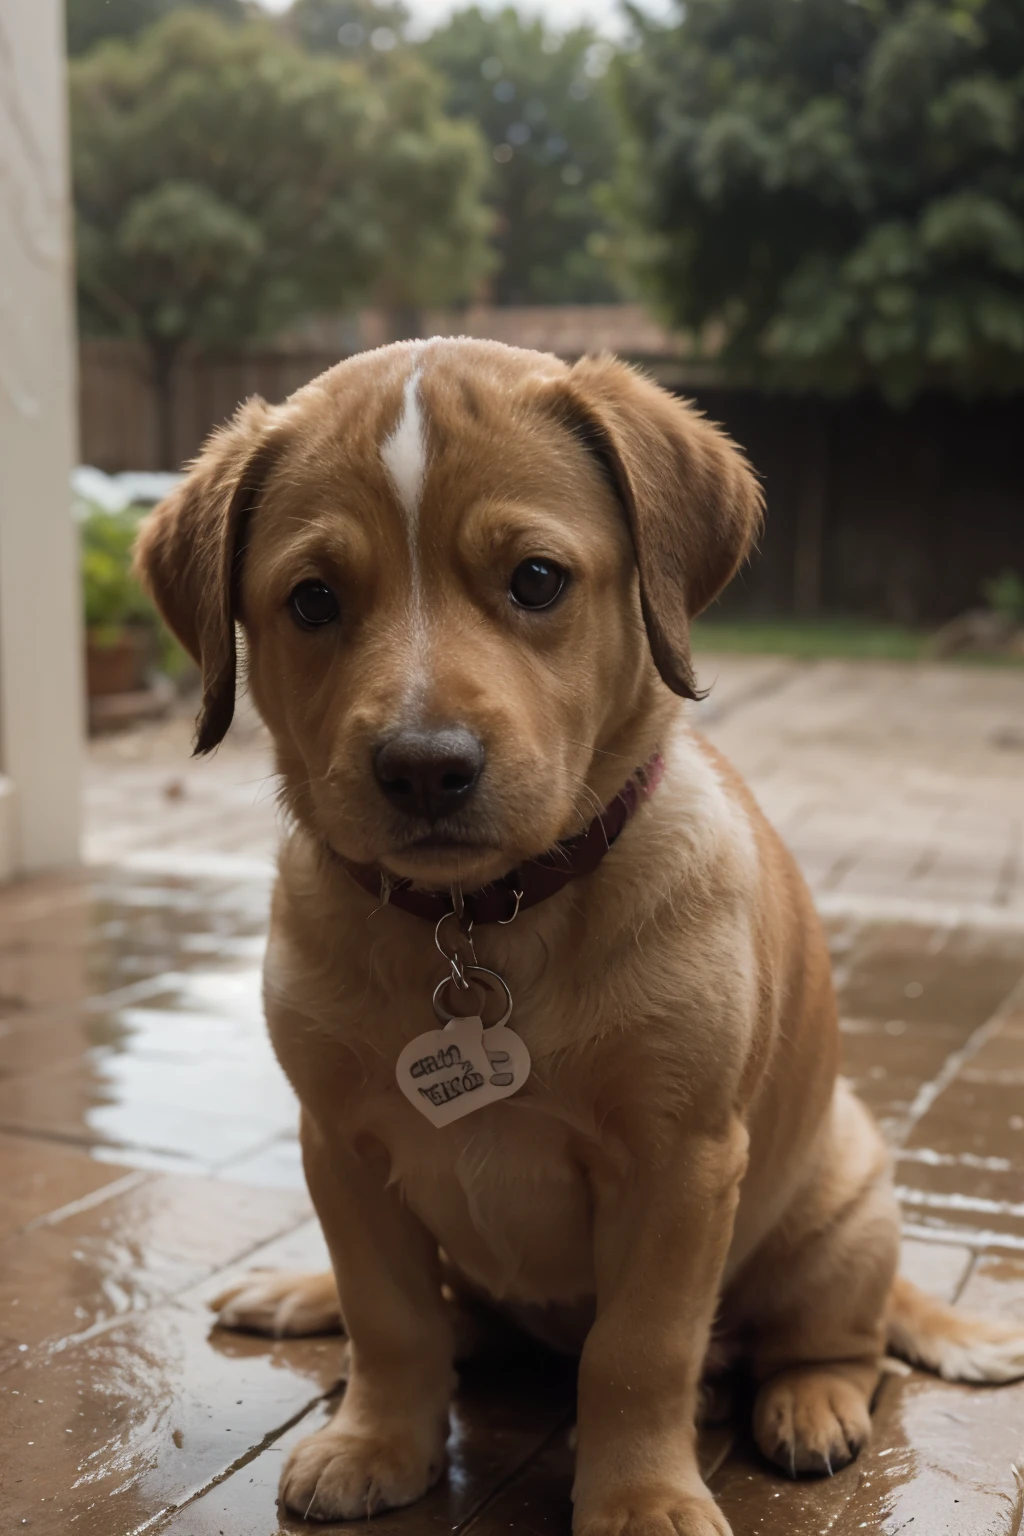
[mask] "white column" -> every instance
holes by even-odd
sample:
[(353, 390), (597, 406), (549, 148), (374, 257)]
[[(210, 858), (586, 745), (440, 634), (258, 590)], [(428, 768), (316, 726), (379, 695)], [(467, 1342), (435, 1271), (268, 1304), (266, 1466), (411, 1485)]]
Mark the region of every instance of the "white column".
[(80, 596), (76, 534), (70, 514), (69, 472), (75, 452), (72, 256), (69, 191), (63, 0), (2, 0), (0, 7), (0, 772), (9, 782), (0, 786), (0, 861), (7, 843), (9, 872), (31, 872), (76, 862), (79, 848), (83, 709)]

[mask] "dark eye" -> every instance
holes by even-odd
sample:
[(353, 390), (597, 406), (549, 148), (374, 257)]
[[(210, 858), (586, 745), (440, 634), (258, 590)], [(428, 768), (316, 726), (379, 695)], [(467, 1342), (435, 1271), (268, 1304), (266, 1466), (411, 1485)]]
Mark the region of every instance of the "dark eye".
[(289, 607), (293, 617), (300, 627), (308, 629), (320, 627), (330, 623), (339, 616), (339, 604), (334, 592), (322, 582), (315, 580), (301, 582), (290, 594)]
[(509, 586), (510, 594), (514, 602), (522, 608), (536, 610), (547, 608), (556, 600), (564, 588), (567, 578), (566, 571), (552, 561), (539, 557), (530, 557), (519, 564), (512, 573)]

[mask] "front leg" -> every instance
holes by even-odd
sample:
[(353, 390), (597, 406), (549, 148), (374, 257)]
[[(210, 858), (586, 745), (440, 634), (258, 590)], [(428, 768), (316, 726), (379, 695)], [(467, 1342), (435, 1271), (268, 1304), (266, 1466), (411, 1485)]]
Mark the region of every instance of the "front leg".
[(306, 1177), (331, 1255), (350, 1353), (348, 1384), (340, 1407), (327, 1427), (297, 1444), (282, 1474), (281, 1497), (287, 1508), (308, 1519), (363, 1519), (383, 1509), (409, 1504), (425, 1493), (443, 1472), (448, 1425), (448, 1407), (453, 1383), (451, 1322), (443, 1301), (437, 1244), (387, 1184), (387, 1157), (360, 1156), (339, 1134), (328, 1135), (304, 1112), (301, 1135)]
[(645, 1127), (642, 1146), (632, 1137), (628, 1157), (592, 1169), (597, 1314), (580, 1360), (577, 1468), (574, 1490), (574, 1536), (729, 1536), (729, 1526), (717, 1508), (697, 1469), (695, 1421), (698, 1387), (746, 1162), (747, 1133), (737, 1120), (697, 1134), (663, 1126)]

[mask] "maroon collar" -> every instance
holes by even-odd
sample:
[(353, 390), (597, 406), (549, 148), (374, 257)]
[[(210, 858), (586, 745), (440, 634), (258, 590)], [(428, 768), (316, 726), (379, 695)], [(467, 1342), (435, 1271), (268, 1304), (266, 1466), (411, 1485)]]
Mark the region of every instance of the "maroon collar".
[[(660, 753), (655, 753), (642, 768), (638, 768), (610, 803), (579, 836), (564, 841), (536, 859), (529, 860), (500, 879), (464, 895), (465, 916), (474, 924), (510, 923), (518, 913), (554, 895), (574, 879), (593, 873), (643, 801), (651, 796), (663, 776), (664, 764)], [(450, 891), (417, 889), (409, 880), (390, 877), (377, 866), (354, 863), (331, 851), (348, 873), (368, 893), (383, 902), (435, 923), (454, 909)]]

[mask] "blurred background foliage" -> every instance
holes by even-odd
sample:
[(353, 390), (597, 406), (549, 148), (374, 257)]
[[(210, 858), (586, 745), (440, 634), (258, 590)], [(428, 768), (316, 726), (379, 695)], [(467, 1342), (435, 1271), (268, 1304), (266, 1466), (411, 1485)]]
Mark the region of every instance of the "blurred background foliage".
[(1017, 389), (1024, 385), (1024, 7), (1019, 0), (686, 0), (676, 26), (658, 27), (636, 18), (637, 47), (623, 58), (621, 76), (627, 118), (635, 138), (626, 204), (645, 240), (641, 261), (652, 290), (674, 324), (704, 333), (736, 369), (757, 380), (840, 392), (868, 386), (901, 403), (928, 386), (972, 394)]
[[(183, 0), (66, 0), (67, 53), (73, 58), (87, 52), (94, 44), (109, 38), (133, 38), (170, 12), (181, 8)], [(229, 20), (242, 21), (247, 15), (245, 0), (190, 0), (191, 6), (214, 12)]]
[(81, 561), (86, 625), (91, 631), (103, 634), (116, 634), (122, 627), (134, 624), (150, 625), (154, 617), (154, 609), (130, 573), (132, 552), (141, 514), (132, 509), (117, 513), (90, 506), (84, 509), (81, 518)]
[(82, 324), (88, 331), (141, 336), (164, 376), (179, 345), (262, 336), (302, 314), (380, 304), (406, 316), (418, 306), (486, 299), (499, 304), (588, 303), (642, 293), (671, 325), (692, 335), (737, 380), (839, 393), (872, 387), (897, 404), (930, 387), (975, 395), (1021, 388), (1024, 371), (1024, 5), (1015, 0), (679, 0), (675, 22), (657, 25), (636, 8), (617, 47), (584, 26), (561, 32), (514, 10), (458, 9), (428, 37), (412, 41), (401, 0), (298, 0), (274, 18), (249, 0), (67, 0)]
[(372, 66), (383, 61), (403, 43), (409, 18), (407, 8), (397, 1), (377, 0), (295, 0), (281, 20), (284, 31), (307, 49), (349, 58), (358, 58)]
[(423, 55), (446, 81), (448, 111), (479, 126), (490, 144), (494, 168), (487, 196), (496, 217), (494, 241), (497, 258), (491, 288), (491, 299), (498, 304), (586, 303), (614, 300), (622, 295), (611, 266), (611, 224), (606, 203), (622, 133), (610, 71), (615, 49), (586, 27), (555, 35), (538, 19), (525, 19), (510, 7), (493, 16), (474, 7), (457, 13), (423, 44)]
[(123, 645), (127, 633), (136, 637), (140, 684), (146, 671), (154, 667), (170, 679), (185, 681), (195, 673), (190, 659), (159, 618), (155, 608), (133, 574), (133, 551), (140, 521), (148, 509), (134, 506), (115, 512), (83, 504), (78, 508), (81, 585), (89, 651), (110, 651)]
[(133, 39), (106, 39), (72, 64), (70, 84), (80, 323), (86, 332), (134, 336), (146, 344), (166, 422), (173, 365), (184, 343), (251, 342), (312, 311), (345, 310), (373, 300), (398, 308), (456, 301), (488, 270), (490, 215), (482, 197), (487, 153), (476, 128), (443, 112), (443, 83), (421, 60), (405, 49), (373, 80), (360, 62), (310, 55), (264, 19), (233, 25), (209, 12), (188, 8), (167, 15)]

